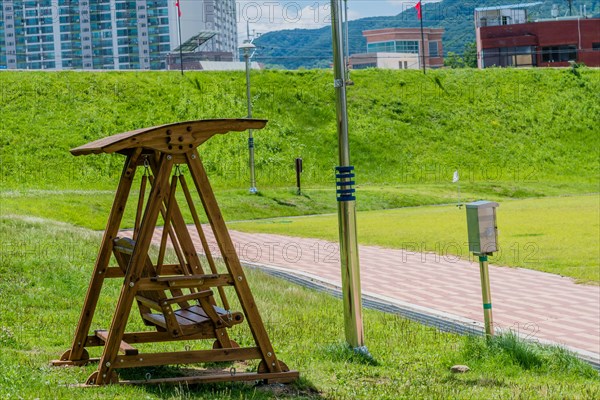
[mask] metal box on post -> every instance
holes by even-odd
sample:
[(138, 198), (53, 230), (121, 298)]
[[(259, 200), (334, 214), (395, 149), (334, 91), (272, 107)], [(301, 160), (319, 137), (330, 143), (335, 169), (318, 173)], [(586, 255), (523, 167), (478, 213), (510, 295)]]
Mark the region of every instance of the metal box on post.
[(466, 204), (467, 221), (468, 229), (469, 250), (476, 254), (489, 254), (498, 251), (497, 236), (496, 209), (500, 204), (488, 201), (477, 201)]

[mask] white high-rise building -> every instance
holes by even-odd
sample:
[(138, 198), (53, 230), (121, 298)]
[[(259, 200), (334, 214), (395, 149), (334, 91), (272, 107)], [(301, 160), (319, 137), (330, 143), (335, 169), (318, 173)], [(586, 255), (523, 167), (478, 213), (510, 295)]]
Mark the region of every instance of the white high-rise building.
[[(178, 12), (174, 0), (2, 0), (0, 8), (0, 69), (164, 69), (167, 54), (179, 46)], [(203, 51), (236, 52), (237, 30), (234, 0), (181, 0), (181, 29), (183, 42), (201, 32), (212, 32), (216, 35), (200, 49)]]
[[(207, 42), (201, 47), (201, 51), (206, 52), (225, 52), (237, 54), (237, 35), (236, 12), (236, 0), (180, 0), (180, 5), (182, 14), (181, 19), (182, 43), (201, 32), (212, 32), (216, 34), (213, 38)], [(178, 47), (178, 35), (177, 18), (171, 18), (170, 24), (171, 43), (174, 44), (173, 48)]]

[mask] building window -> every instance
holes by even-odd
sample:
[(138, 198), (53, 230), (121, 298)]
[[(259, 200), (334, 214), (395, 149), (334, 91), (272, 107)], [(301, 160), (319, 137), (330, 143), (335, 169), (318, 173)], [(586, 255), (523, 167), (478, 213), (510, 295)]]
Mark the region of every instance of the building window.
[(542, 61), (550, 63), (555, 62), (559, 62), (576, 61), (577, 57), (577, 50), (576, 45), (564, 45), (562, 46), (554, 46), (542, 47)]
[(595, 51), (600, 51), (600, 42), (597, 42), (592, 44), (592, 50)]
[(384, 42), (369, 43), (367, 46), (367, 52), (370, 53), (380, 52), (403, 53), (411, 53), (418, 54), (419, 50), (419, 46), (418, 41), (388, 41)]
[(395, 50), (394, 42), (393, 41), (389, 41), (387, 42), (383, 42), (371, 43), (367, 44), (367, 52), (369, 53), (384, 52), (394, 52)]
[(418, 54), (419, 52), (419, 45), (418, 41), (397, 41), (395, 42), (396, 48), (395, 52), (400, 53), (409, 53)]
[(429, 44), (429, 56), (432, 57), (439, 57), (438, 44), (438, 42), (436, 41), (430, 41)]
[(514, 67), (535, 66), (535, 58), (533, 50), (531, 46), (521, 46), (519, 47), (511, 47), (503, 48), (485, 49), (482, 54), (484, 68), (495, 66), (500, 67)]
[(378, 64), (374, 63), (363, 63), (361, 64), (354, 64), (352, 68), (356, 70), (363, 69), (372, 68), (376, 68)]

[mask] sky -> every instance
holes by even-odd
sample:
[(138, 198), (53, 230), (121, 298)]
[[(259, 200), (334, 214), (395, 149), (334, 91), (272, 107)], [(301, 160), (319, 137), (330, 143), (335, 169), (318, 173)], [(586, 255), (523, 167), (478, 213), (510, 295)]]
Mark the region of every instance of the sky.
[[(245, 39), (247, 35), (247, 25), (249, 25), (251, 36), (255, 34), (263, 34), (267, 32), (286, 29), (314, 29), (330, 24), (330, 0), (298, 0), (292, 1), (282, 0), (278, 1), (262, 0), (237, 0), (238, 26), (239, 39)], [(366, 17), (396, 15), (404, 10), (415, 7), (417, 0), (348, 0), (348, 17), (352, 20)], [(440, 0), (423, 0), (423, 3), (442, 1)]]

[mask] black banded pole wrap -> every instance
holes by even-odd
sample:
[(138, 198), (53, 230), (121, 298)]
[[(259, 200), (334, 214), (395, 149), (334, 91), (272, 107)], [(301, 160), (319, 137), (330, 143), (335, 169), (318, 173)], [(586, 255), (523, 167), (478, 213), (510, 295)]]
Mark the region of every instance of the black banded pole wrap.
[(337, 166), (336, 169), (336, 181), (337, 190), (336, 188), (337, 200), (339, 202), (352, 201), (356, 200), (355, 194), (355, 190), (352, 186), (356, 185), (354, 180), (355, 176), (354, 172), (354, 166)]

